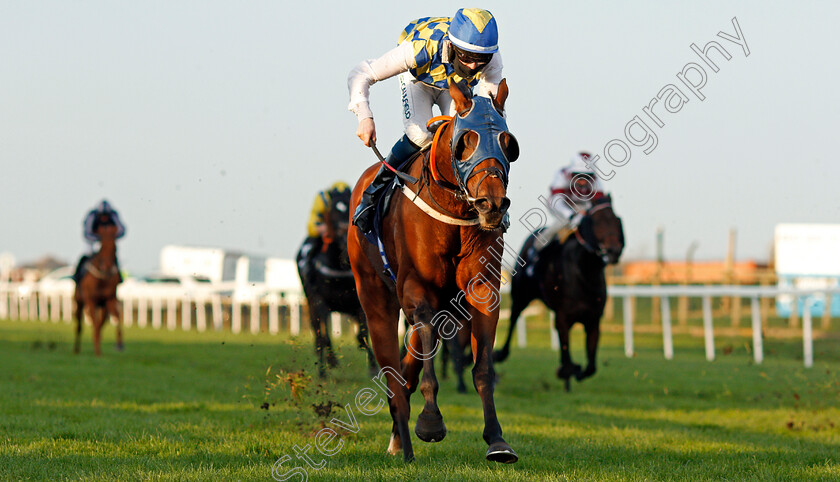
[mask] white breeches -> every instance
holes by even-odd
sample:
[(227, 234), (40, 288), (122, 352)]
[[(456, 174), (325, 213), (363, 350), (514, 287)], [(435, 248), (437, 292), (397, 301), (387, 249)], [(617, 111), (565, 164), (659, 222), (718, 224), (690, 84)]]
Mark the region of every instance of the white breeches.
[(455, 116), (455, 106), (448, 90), (440, 89), (418, 81), (407, 71), (399, 75), (399, 83), (402, 100), (402, 114), (405, 133), (409, 140), (422, 149), (432, 142), (433, 137), (426, 127), (427, 122), (434, 116), (432, 109), (436, 104), (440, 110), (441, 115)]

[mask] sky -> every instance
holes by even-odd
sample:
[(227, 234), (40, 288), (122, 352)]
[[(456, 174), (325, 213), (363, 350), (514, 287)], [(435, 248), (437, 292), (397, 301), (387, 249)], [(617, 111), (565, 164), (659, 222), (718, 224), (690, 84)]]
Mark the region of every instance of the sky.
[[(215, 247), (291, 259), (304, 238), (311, 201), (319, 190), (340, 179), (352, 185), (376, 157), (355, 137), (356, 119), (348, 110), (347, 73), (363, 59), (377, 57), (394, 46), (401, 28), (422, 16), (452, 16), (461, 5), (442, 1), (398, 2), (45, 1), (0, 1), (0, 252), (12, 253), (20, 264), (48, 255), (73, 263), (87, 248), (81, 233), (85, 213), (104, 197), (120, 212), (128, 233), (118, 245), (122, 267), (137, 274), (156, 271), (161, 247), (170, 244)], [(518, 250), (529, 232), (517, 219), (539, 203), (554, 175), (576, 151), (587, 150), (604, 158), (605, 145), (618, 138), (630, 147), (630, 161), (614, 168), (603, 158), (598, 165), (615, 172), (606, 185), (626, 230), (625, 260), (655, 257), (657, 228), (664, 231), (664, 256), (680, 261), (695, 242), (695, 259), (723, 259), (730, 229), (737, 229), (736, 258), (766, 261), (770, 257), (774, 228), (778, 223), (837, 223), (840, 218), (840, 164), (835, 160), (840, 114), (840, 39), (835, 31), (840, 5), (835, 2), (644, 2), (624, 3), (555, 1), (535, 2), (486, 1), (479, 5), (496, 15), (505, 75), (511, 92), (506, 106), (509, 127), (519, 140), (521, 156), (511, 169), (509, 192), (513, 223), (505, 239)], [(397, 79), (374, 84), (370, 95), (381, 149), (386, 150), (402, 133)], [(678, 87), (688, 99), (675, 114), (660, 110), (661, 128), (642, 111), (669, 83)], [(652, 151), (628, 143), (624, 128), (638, 115), (658, 138)], [(698, 98), (677, 77), (691, 62), (700, 66), (708, 76)], [(709, 54), (720, 70), (713, 72), (689, 46), (703, 47), (715, 39), (732, 58)], [(737, 35), (731, 19), (736, 18), (749, 51), (717, 34)], [(697, 82), (699, 73), (688, 71), (687, 81)]]

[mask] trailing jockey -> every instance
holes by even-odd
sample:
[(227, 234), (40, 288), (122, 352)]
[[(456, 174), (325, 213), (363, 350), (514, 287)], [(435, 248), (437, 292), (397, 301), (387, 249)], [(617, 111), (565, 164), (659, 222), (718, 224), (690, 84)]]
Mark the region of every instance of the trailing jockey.
[(397, 47), (377, 58), (361, 62), (348, 75), (348, 85), (350, 96), (349, 108), (358, 118), (357, 136), (369, 147), (376, 142), (376, 129), (369, 103), (369, 88), (375, 83), (398, 75), (402, 94), (404, 134), (392, 148), (376, 176), (364, 193), (353, 217), (353, 223), (365, 234), (372, 230), (374, 206), (378, 193), (393, 180), (394, 174), (391, 169), (398, 170), (415, 154), (432, 143), (432, 133), (427, 130), (427, 122), (433, 117), (432, 108), (437, 105), (442, 115), (455, 115), (453, 102), (448, 90), (448, 80), (463, 83), (472, 88), (478, 87), (477, 94), (486, 97), (497, 95), (498, 85), (502, 78), (502, 60), (499, 53), (497, 24), (492, 14), (486, 10), (471, 8), (461, 8), (451, 17), (426, 17), (410, 22), (400, 34)]
[(321, 191), (315, 196), (307, 226), (307, 237), (300, 249), (302, 257), (299, 263), (299, 270), (303, 278), (308, 278), (311, 272), (314, 258), (321, 251), (325, 244), (324, 239), (327, 232), (324, 215), (327, 208), (331, 202), (332, 196), (342, 193), (349, 193), (350, 189), (349, 185), (343, 182), (339, 181), (333, 184), (328, 188)]
[(557, 220), (549, 233), (558, 233), (558, 237), (562, 242), (579, 225), (580, 221), (595, 200), (602, 198), (606, 195), (604, 185), (595, 172), (587, 163), (591, 156), (589, 153), (583, 151), (574, 155), (566, 166), (559, 169), (550, 187), (549, 208)]

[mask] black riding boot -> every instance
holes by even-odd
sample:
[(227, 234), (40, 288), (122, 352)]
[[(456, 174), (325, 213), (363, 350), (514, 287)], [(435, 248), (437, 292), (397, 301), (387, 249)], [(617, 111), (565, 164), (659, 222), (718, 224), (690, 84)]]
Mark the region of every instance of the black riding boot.
[(83, 255), (79, 260), (73, 276), (73, 280), (78, 284), (81, 279), (84, 264), (88, 261), (89, 257), (88, 255)]
[[(384, 166), (381, 166), (374, 179), (364, 192), (355, 212), (353, 218), (353, 224), (357, 226), (363, 233), (368, 233), (372, 231), (373, 218), (375, 201), (378, 198), (377, 193), (390, 184), (394, 178), (395, 174)], [(384, 162), (398, 170), (409, 158), (421, 149), (413, 143), (404, 135), (395, 144), (386, 158)]]

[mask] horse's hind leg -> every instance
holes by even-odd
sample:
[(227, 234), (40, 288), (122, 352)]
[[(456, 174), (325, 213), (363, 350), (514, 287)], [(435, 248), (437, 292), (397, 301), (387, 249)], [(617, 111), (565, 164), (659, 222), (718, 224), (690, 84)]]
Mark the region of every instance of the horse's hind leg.
[(509, 355), (512, 336), (519, 317), (528, 305), (534, 299), (533, 295), (524, 297), (518, 293), (523, 293), (523, 289), (514, 291), (515, 285), (511, 291), (513, 297), (510, 314), (508, 332), (507, 337), (502, 349), (498, 350), (493, 353), (494, 361), (499, 362), (506, 360)]
[(327, 341), (325, 341), (325, 332), (326, 326), (324, 320), (329, 316), (326, 312), (326, 308), (322, 301), (315, 297), (308, 297), (310, 304), (310, 322), (314, 335), (315, 351), (317, 360), (319, 375), (323, 379), (326, 375), (326, 356), (325, 351), (327, 347)]
[(375, 375), (377, 372), (377, 364), (372, 350), (370, 345), (370, 341), (367, 323), (364, 313), (361, 309), (359, 314), (357, 314), (358, 326), (357, 342), (358, 342), (360, 348), (366, 351), (369, 365), (369, 372), (371, 376)]
[(81, 341), (81, 336), (83, 323), (84, 309), (84, 305), (82, 300), (77, 298), (74, 316), (76, 321), (75, 334), (74, 353), (80, 353)]
[(464, 370), (466, 363), (465, 357), (463, 353), (463, 347), (457, 335), (456, 335), (445, 342), (453, 362), (453, 371), (454, 371), (457, 384), (457, 393), (466, 393), (467, 391), (463, 375)]
[(111, 299), (106, 305), (107, 310), (112, 320), (114, 320), (116, 327), (116, 347), (117, 351), (124, 351), (123, 335), (122, 316), (121, 318), (120, 305), (116, 299)]

